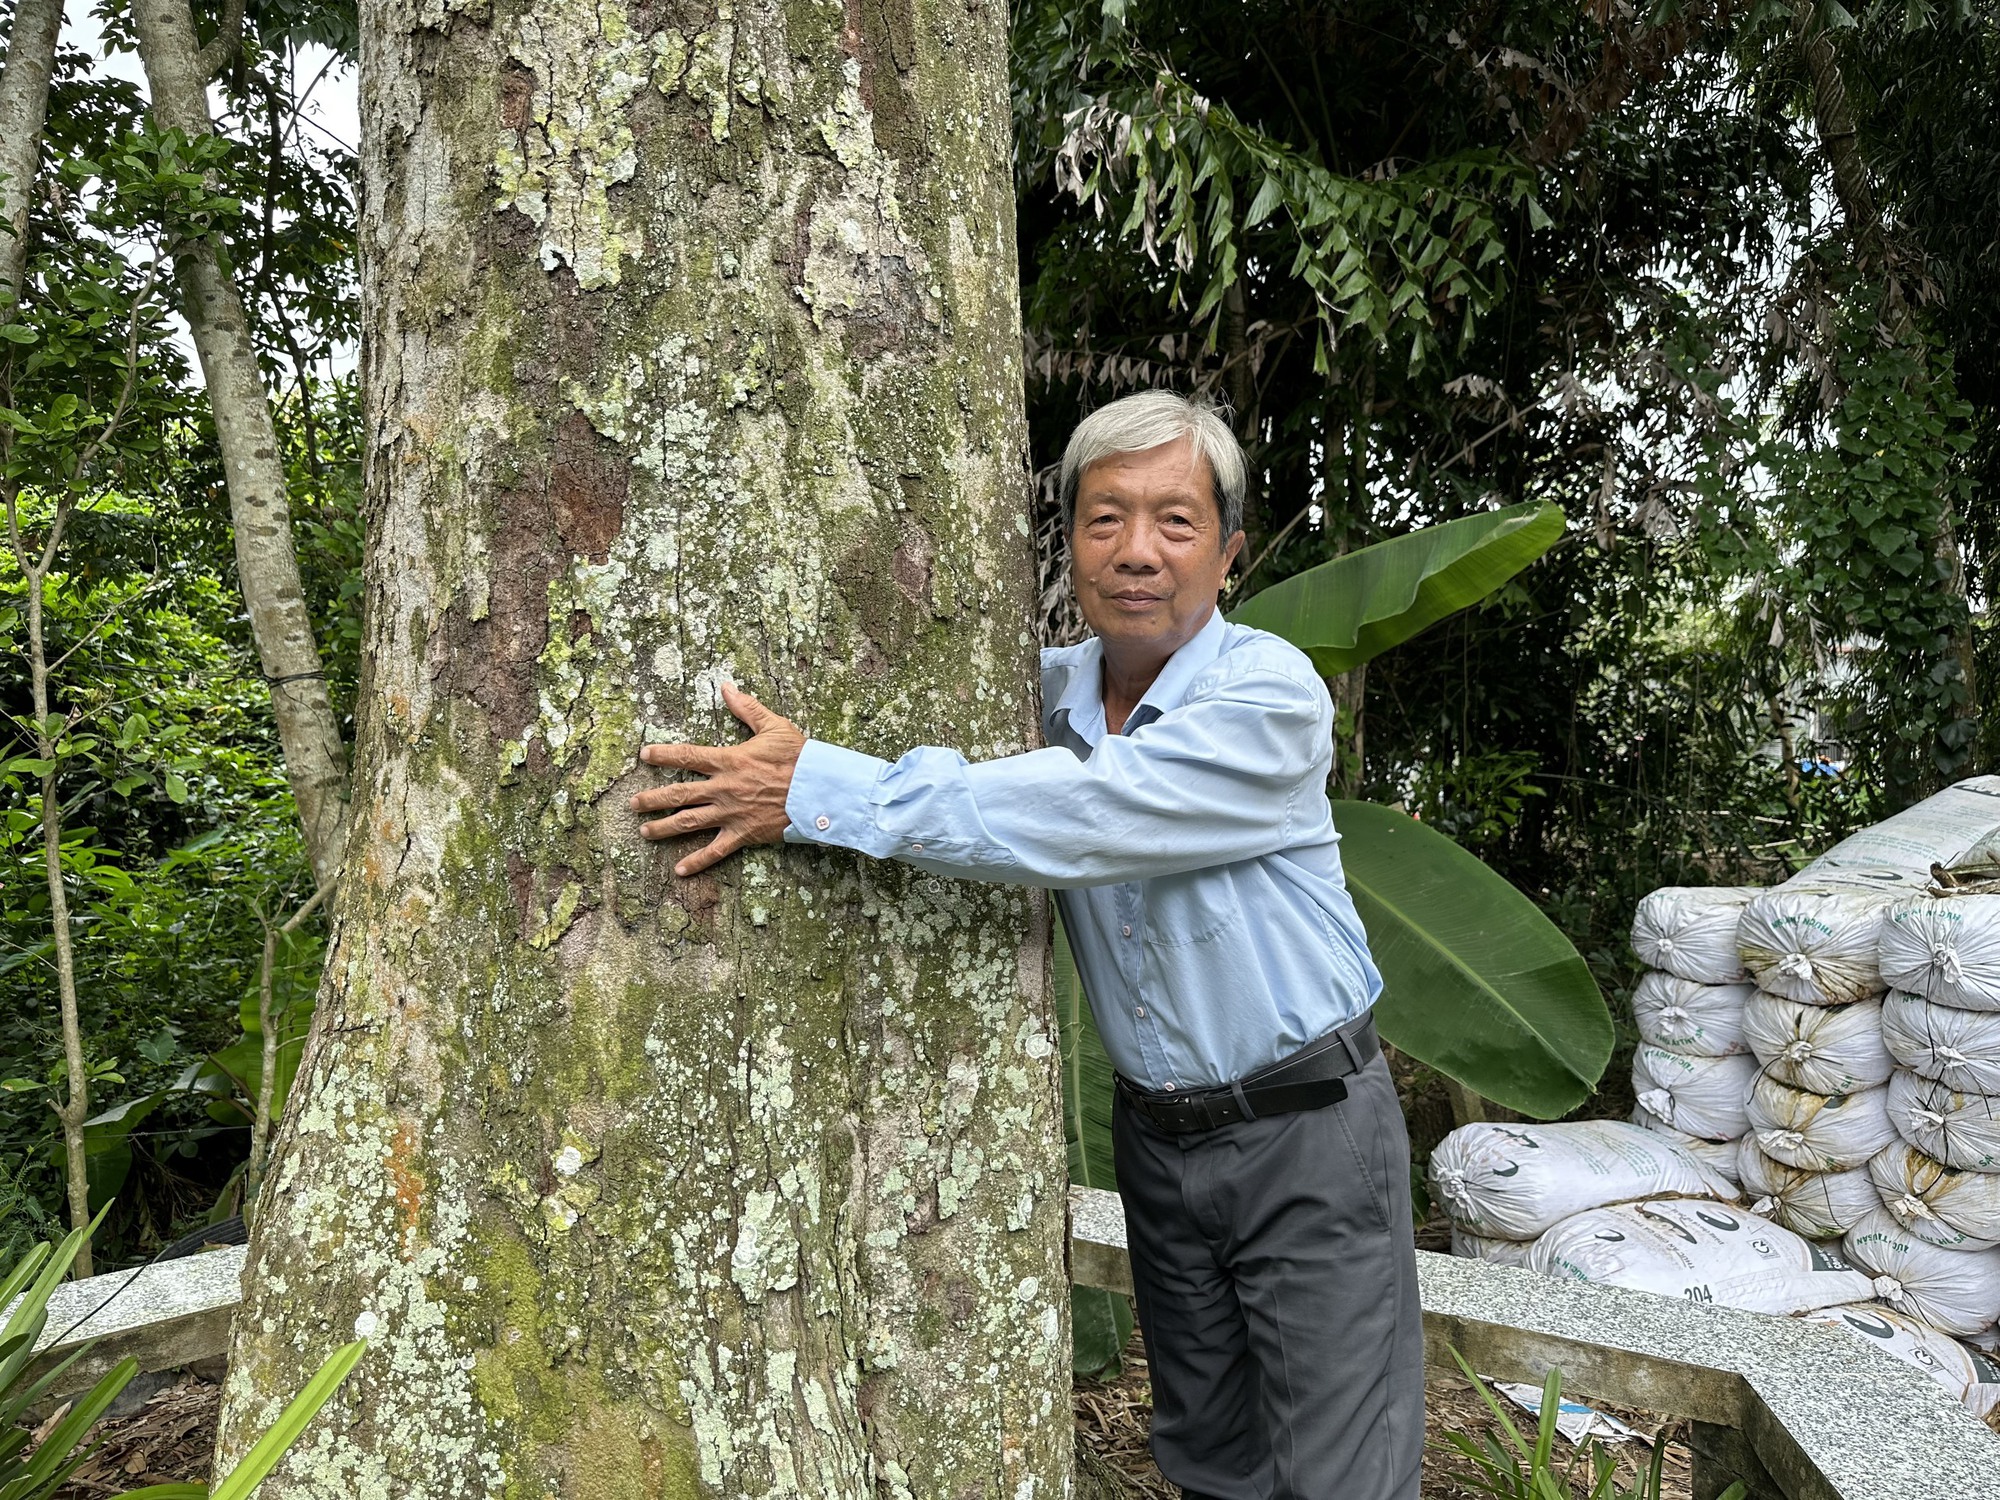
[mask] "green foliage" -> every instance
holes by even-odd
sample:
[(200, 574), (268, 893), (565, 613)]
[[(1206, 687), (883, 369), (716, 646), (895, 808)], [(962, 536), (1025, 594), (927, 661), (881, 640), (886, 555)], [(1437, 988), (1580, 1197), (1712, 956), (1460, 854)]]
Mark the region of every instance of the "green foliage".
[(1568, 939), (1507, 881), (1458, 845), (1395, 810), (1368, 803), (1339, 802), (1334, 805), (1347, 884), (1367, 930), (1385, 988), (1374, 1012), (1379, 1031), (1393, 1045), (1489, 1098), (1536, 1118), (1555, 1118), (1588, 1099), (1612, 1053), (1612, 1022), (1591, 971)]
[(1483, 849), (1496, 847), (1519, 823), (1529, 800), (1547, 795), (1534, 780), (1539, 760), (1532, 752), (1494, 751), (1457, 754), (1449, 762), (1425, 762), (1416, 767), (1405, 806), (1418, 821), (1477, 855)]
[[(1060, 919), (1053, 922), (1052, 965), (1063, 1074), (1064, 1133), (1071, 1184), (1102, 1190), (1117, 1190), (1110, 1132), (1114, 1074), (1098, 1033)], [(1103, 1289), (1072, 1287), (1073, 1372), (1084, 1378), (1106, 1378), (1118, 1372), (1122, 1351), (1132, 1334), (1133, 1316), (1129, 1298)]]
[(1256, 230), (1281, 217), (1290, 254), (1289, 272), (1315, 299), (1318, 318), (1314, 369), (1325, 373), (1333, 344), (1349, 332), (1404, 351), (1411, 370), (1421, 369), (1440, 338), (1468, 339), (1478, 319), (1499, 303), (1508, 266), (1501, 221), (1518, 217), (1539, 228), (1550, 221), (1534, 199), (1532, 173), (1503, 152), (1470, 150), (1381, 179), (1341, 175), (1236, 118), (1227, 104), (1207, 99), (1163, 61), (1131, 46), (1122, 27), (1111, 28), (1093, 47), (1063, 49), (1038, 63), (1052, 79), (1095, 65), (1110, 87), (1100, 95), (1024, 101), (1029, 109), (1062, 115), (1063, 132), (1054, 154), (1058, 184), (1101, 220), (1109, 211), (1154, 264), (1166, 249), (1173, 265), (1170, 300), (1183, 304), (1182, 276), (1206, 269), (1191, 322), (1207, 326), (1208, 349), (1217, 346), (1221, 301), (1238, 279), (1240, 260), (1257, 253)]
[(1839, 737), (1858, 750), (1865, 773), (1899, 805), (1966, 771), (1976, 733), (1968, 668), (1952, 647), (1970, 619), (1956, 554), (1939, 540), (1976, 499), (1965, 458), (1972, 444), (1971, 408), (1956, 395), (1949, 357), (1912, 328), (1894, 337), (1881, 320), (1893, 314), (1865, 287), (1851, 296), (1820, 340), (1826, 361), (1797, 404), (1805, 409), (1796, 424), (1773, 431), (1746, 412), (1712, 439), (1723, 459), (1702, 475), (1716, 525), (1713, 554), (1763, 578), (1772, 594), (1795, 601), (1788, 614), (1806, 636), (1825, 708), (1839, 719)]
[(45, 1398), (84, 1351), (79, 1350), (38, 1376), (30, 1375), (35, 1349), (47, 1324), (47, 1302), (82, 1248), (87, 1232), (75, 1229), (58, 1245), (39, 1243), (0, 1276), (0, 1308), (19, 1296), (0, 1331), (0, 1500), (48, 1500), (89, 1457), (89, 1452), (70, 1456), (137, 1370), (136, 1360), (124, 1359), (71, 1404), (71, 1408), (32, 1453), (26, 1451), (30, 1433), (20, 1424), (29, 1409)]
[[(311, 890), (263, 688), (241, 636), (240, 605), (214, 574), (184, 566), (145, 575), (120, 571), (119, 558), (141, 550), (135, 535), (170, 545), (179, 523), (172, 506), (123, 501), (99, 508), (97, 529), (77, 541), (77, 572), (58, 575), (44, 592), (55, 652), (74, 651), (59, 684), (70, 728), (59, 780), (67, 823), (61, 858), (76, 925), (80, 1001), (106, 1104), (89, 1125), (94, 1203), (124, 1202), (107, 1227), (111, 1250), (154, 1246), (209, 1211), (223, 1192), (248, 1138), (247, 1117), (215, 1096), (166, 1095), (195, 1067), (215, 1078), (208, 1057), (240, 1058), (243, 1013), (254, 1018), (262, 934), (253, 903), (290, 908)], [(0, 1112), (0, 1255), (15, 1250), (49, 1221), (61, 1194), (53, 1115), (37, 1102), (63, 1080), (36, 780), (8, 757), (0, 779), (0, 1086), (13, 1085), (13, 1107)], [(303, 933), (282, 952), (273, 996), (293, 1033), (308, 1010), (320, 956), (317, 936)], [(24, 698), (18, 573), (0, 559), (0, 619), (12, 640), (0, 654), (0, 703)]]
[[(1557, 1422), (1561, 1404), (1561, 1373), (1552, 1368), (1545, 1379), (1532, 1441), (1525, 1437), (1505, 1408), (1455, 1348), (1451, 1355), (1500, 1430), (1482, 1433), (1479, 1442), (1464, 1433), (1446, 1432), (1445, 1441), (1468, 1465), (1452, 1475), (1458, 1483), (1499, 1500), (1571, 1500), (1580, 1494), (1588, 1500), (1662, 1500), (1665, 1438), (1655, 1440), (1649, 1468), (1629, 1486), (1618, 1483), (1616, 1459), (1592, 1438), (1575, 1448), (1566, 1463), (1556, 1458)], [(1739, 1480), (1720, 1492), (1716, 1500), (1746, 1500), (1747, 1486)]]
[[(64, 824), (60, 867), (75, 920), (79, 996), (95, 1112), (84, 1128), (94, 1205), (119, 1197), (97, 1249), (101, 1260), (129, 1258), (234, 1205), (261, 1051), (255, 1018), (261, 906), (281, 919), (312, 889), (234, 576), (225, 501), (205, 403), (165, 318), (172, 246), (193, 236), (215, 243), (244, 286), (272, 384), (308, 587), (339, 701), (351, 704), (358, 646), (359, 494), (355, 384), (314, 370), (353, 336), (352, 157), (299, 117), (287, 50), (308, 35), (352, 41), (352, 7), (252, 7), (253, 43), (222, 81), (224, 130), (199, 140), (153, 131), (131, 85), (92, 74), (78, 53), (61, 54), (46, 135), (45, 191), (34, 198), (22, 316), (0, 351), (0, 479), (18, 490), (26, 541), (35, 543), (63, 504), (71, 506), (57, 566), (43, 590), (57, 732), (52, 755), (39, 754), (27, 713), (24, 580), (10, 557), (0, 561), (0, 963), (0, 1163), (0, 1255), (22, 1248), (58, 1215), (63, 1183), (52, 1102), (64, 1084), (40, 829), (40, 772), (53, 771)], [(282, 945), (273, 984), (288, 1074), (310, 1006), (322, 941), (308, 930)], [(114, 443), (95, 443), (121, 398), (127, 415)], [(116, 44), (128, 18), (103, 17)]]
[(1542, 555), (1562, 537), (1565, 517), (1558, 506), (1533, 503), (1463, 518), (1360, 549), (1301, 572), (1259, 592), (1229, 613), (1233, 622), (1273, 632), (1305, 651), (1322, 675), (1335, 676), (1357, 667), (1462, 609), (1483, 600)]
[[(29, 1451), (30, 1429), (22, 1422), (29, 1410), (50, 1397), (66, 1374), (93, 1346), (82, 1346), (37, 1375), (31, 1372), (37, 1345), (48, 1325), (48, 1300), (68, 1272), (84, 1241), (84, 1231), (73, 1231), (59, 1244), (40, 1242), (0, 1274), (0, 1308), (15, 1303), (0, 1330), (0, 1500), (51, 1500), (96, 1452), (96, 1445), (84, 1446), (90, 1432), (139, 1370), (137, 1361), (128, 1356), (69, 1402), (68, 1409), (44, 1439)], [(157, 1485), (126, 1492), (120, 1500), (247, 1500), (365, 1354), (365, 1340), (342, 1346), (326, 1361), (231, 1473), (215, 1485)]]

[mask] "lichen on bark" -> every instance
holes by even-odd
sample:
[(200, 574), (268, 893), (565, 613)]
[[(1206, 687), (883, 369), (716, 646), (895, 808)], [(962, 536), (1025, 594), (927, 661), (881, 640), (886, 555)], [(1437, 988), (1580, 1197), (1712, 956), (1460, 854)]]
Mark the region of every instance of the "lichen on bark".
[(940, 741), (986, 757), (1032, 744), (1033, 658), (1001, 8), (987, 4), (483, 5), (370, 0), (363, 7), (370, 558), (354, 831), (317, 1023), (269, 1183), (232, 1348), (220, 1456), (239, 1454), (332, 1346), (364, 1329), (370, 1355), (263, 1493), (285, 1497), (776, 1496), (1054, 1500), (1069, 1483), (1064, 1189), (1039, 897), (796, 847), (757, 851), (684, 883), (625, 811), (642, 739), (729, 736), (715, 684), (733, 677), (822, 736), (885, 754)]

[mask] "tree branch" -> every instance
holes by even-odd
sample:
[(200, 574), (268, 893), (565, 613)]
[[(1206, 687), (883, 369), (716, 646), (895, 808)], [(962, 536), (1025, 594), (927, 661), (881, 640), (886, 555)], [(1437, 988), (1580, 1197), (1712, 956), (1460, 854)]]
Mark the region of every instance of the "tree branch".
[(196, 71), (204, 83), (211, 81), (241, 55), (247, 0), (226, 0), (217, 35), (199, 53), (195, 61)]

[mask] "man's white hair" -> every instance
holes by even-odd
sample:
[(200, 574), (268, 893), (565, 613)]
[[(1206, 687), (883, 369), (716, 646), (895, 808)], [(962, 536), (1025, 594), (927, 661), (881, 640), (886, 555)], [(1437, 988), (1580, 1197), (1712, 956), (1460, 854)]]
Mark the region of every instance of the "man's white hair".
[(1151, 390), (1124, 397), (1095, 410), (1076, 427), (1065, 449), (1060, 471), (1059, 492), (1065, 534), (1073, 527), (1075, 502), (1082, 474), (1091, 464), (1119, 454), (1143, 452), (1186, 437), (1194, 453), (1205, 461), (1221, 522), (1220, 541), (1241, 530), (1246, 482), (1246, 464), (1242, 449), (1221, 412), (1210, 402), (1165, 390)]

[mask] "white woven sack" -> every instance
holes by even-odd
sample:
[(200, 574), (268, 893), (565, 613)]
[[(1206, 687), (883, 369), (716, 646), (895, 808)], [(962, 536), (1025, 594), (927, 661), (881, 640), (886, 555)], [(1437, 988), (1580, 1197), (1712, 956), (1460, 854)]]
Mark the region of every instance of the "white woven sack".
[(1744, 1102), (1758, 1068), (1750, 1056), (1699, 1057), (1644, 1043), (1634, 1053), (1632, 1080), (1636, 1101), (1656, 1117), (1682, 1133), (1716, 1141), (1739, 1138), (1747, 1127)]
[(1984, 776), (1966, 780), (1842, 841), (1793, 877), (1788, 886), (1913, 891), (1929, 887), (1933, 865), (1952, 865), (1988, 834), (2000, 829), (2000, 776)]
[(1978, 1348), (1880, 1306), (1863, 1304), (1822, 1309), (1806, 1314), (1806, 1318), (1836, 1326), (1931, 1376), (1974, 1414), (1992, 1426), (2000, 1423), (2000, 1364)]
[(1646, 895), (1637, 904), (1631, 936), (1634, 949), (1644, 965), (1684, 979), (1707, 984), (1722, 984), (1742, 979), (1744, 972), (1737, 949), (1738, 924), (1745, 904), (1760, 892), (1759, 888), (1665, 887)]
[(1878, 963), (1879, 934), (1892, 898), (1874, 891), (1814, 888), (1790, 884), (1757, 897), (1746, 907), (1739, 934), (1739, 951), (1746, 967), (1762, 990), (1794, 1000), (1823, 1005), (1840, 1005), (1877, 996), (1884, 990)]
[(1883, 1002), (1882, 1041), (1897, 1062), (1924, 1077), (1942, 1081), (1958, 1092), (2000, 1095), (2000, 1013), (1965, 1010), (1937, 1004), (1911, 994), (1894, 992)]
[(1643, 1041), (1690, 1055), (1720, 1057), (1748, 1051), (1742, 1032), (1743, 1010), (1754, 990), (1748, 983), (1708, 984), (1657, 971), (1649, 971), (1641, 977), (1630, 999), (1636, 1027)]
[(1587, 1208), (1655, 1196), (1733, 1196), (1732, 1185), (1666, 1138), (1621, 1121), (1587, 1121), (1552, 1124), (1473, 1123), (1452, 1131), (1432, 1153), (1428, 1169), (1432, 1194), (1458, 1226), (1484, 1238), (1530, 1240), (1557, 1222)]
[(1909, 1232), (1892, 1214), (1878, 1206), (1854, 1225), (1842, 1242), (1847, 1259), (1872, 1275), (1875, 1296), (1894, 1309), (1952, 1334), (1972, 1336), (2000, 1321), (2000, 1250), (1970, 1251), (1937, 1247)]
[(1819, 1094), (1844, 1094), (1886, 1083), (1894, 1064), (1881, 1039), (1881, 1003), (1862, 1000), (1838, 1007), (1813, 1005), (1754, 991), (1743, 1012), (1743, 1035), (1765, 1072), (1794, 1087)]
[(1713, 1141), (1685, 1134), (1660, 1119), (1642, 1105), (1635, 1107), (1630, 1121), (1647, 1130), (1661, 1135), (1682, 1148), (1712, 1170), (1732, 1183), (1736, 1183), (1738, 1140)]
[(1902, 902), (1891, 909), (1880, 933), (1879, 965), (1884, 981), (1892, 988), (1916, 993), (1933, 1002), (1969, 1010), (2000, 1011), (2000, 894), (1965, 894)]
[(1899, 1140), (1870, 1160), (1869, 1173), (1889, 1212), (1915, 1236), (1948, 1249), (1985, 1250), (2000, 1244), (2000, 1174), (1956, 1171)]
[(1561, 1278), (1628, 1287), (1694, 1301), (1784, 1316), (1869, 1296), (1870, 1279), (1834, 1253), (1760, 1217), (1718, 1202), (1695, 1200), (1652, 1200), (1585, 1211), (1561, 1222), (1537, 1240), (1530, 1253), (1530, 1268)]
[(1527, 1268), (1532, 1241), (1518, 1241), (1474, 1235), (1455, 1225), (1451, 1228), (1450, 1249), (1454, 1256), (1479, 1260), (1492, 1264)]
[(1890, 1078), (1886, 1104), (1890, 1120), (1904, 1141), (1954, 1169), (2000, 1173), (2000, 1097), (1964, 1093), (1900, 1068)]
[(1756, 1144), (1754, 1136), (1747, 1136), (1739, 1145), (1737, 1178), (1749, 1210), (1810, 1239), (1835, 1239), (1865, 1215), (1881, 1210), (1880, 1198), (1865, 1168), (1829, 1173), (1813, 1172), (1791, 1167), (1766, 1155)]
[(1756, 1080), (1746, 1104), (1746, 1115), (1758, 1148), (1783, 1164), (1814, 1171), (1835, 1172), (1861, 1167), (1898, 1137), (1886, 1114), (1886, 1088), (1864, 1090), (1844, 1096), (1824, 1096), (1794, 1089), (1767, 1075)]

